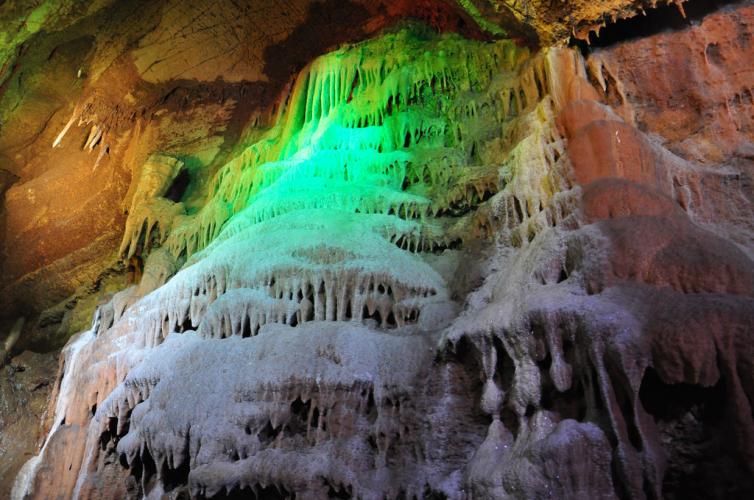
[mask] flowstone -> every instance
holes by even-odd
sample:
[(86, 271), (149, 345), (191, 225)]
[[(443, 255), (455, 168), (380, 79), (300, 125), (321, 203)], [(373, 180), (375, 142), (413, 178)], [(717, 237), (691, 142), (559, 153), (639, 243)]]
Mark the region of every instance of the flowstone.
[[(249, 489), (262, 493), (274, 485), (282, 494), (320, 496), (336, 492), (367, 498), (426, 495), (434, 491), (458, 497), (463, 466), (469, 451), (481, 441), (480, 414), (460, 396), (459, 382), (469, 377), (462, 367), (440, 369), (451, 380), (430, 382), (437, 337), (459, 309), (446, 285), (459, 256), (451, 248), (480, 234), (470, 215), (499, 190), (499, 166), (489, 148), (499, 148), (489, 126), (524, 104), (508, 94), (506, 75), (529, 54), (508, 41), (491, 43), (468, 41), (456, 35), (428, 36), (403, 29), (373, 41), (344, 48), (315, 60), (299, 75), (272, 128), (219, 171), (209, 185), (206, 205), (193, 215), (163, 196), (182, 165), (167, 156), (153, 156), (142, 169), (121, 250), (124, 258), (146, 258), (143, 282), (122, 292), (98, 310), (92, 331), (78, 338), (64, 368), (65, 391), (75, 385), (75, 393), (60, 399), (52, 431), (27, 481), (15, 490), (42, 495), (42, 487), (83, 498), (104, 495), (103, 484), (117, 480), (124, 495), (189, 494), (198, 498)], [(54, 474), (48, 454), (63, 439), (82, 443), (65, 473)], [(462, 416), (451, 425), (439, 425), (451, 406)], [(162, 286), (177, 264), (183, 268)]]
[[(368, 42), (343, 47), (312, 62), (296, 78), (272, 126), (219, 170), (208, 184), (206, 202), (196, 212), (160, 199), (178, 164), (168, 160), (146, 166), (141, 199), (176, 211), (164, 220), (149, 210), (132, 210), (121, 252), (145, 258), (144, 278), (99, 308), (92, 329), (73, 339), (66, 347), (50, 435), (18, 480), (15, 497), (226, 498), (236, 496), (322, 498), (660, 498), (668, 457), (659, 436), (657, 415), (647, 388), (681, 384), (724, 392), (725, 444), (752, 471), (752, 386), (750, 327), (753, 321), (754, 267), (746, 252), (698, 224), (682, 205), (684, 163), (633, 126), (626, 101), (617, 110), (607, 105), (621, 86), (572, 49), (547, 49), (533, 55), (509, 41), (484, 42), (404, 28)], [(161, 234), (149, 235), (158, 218)]]

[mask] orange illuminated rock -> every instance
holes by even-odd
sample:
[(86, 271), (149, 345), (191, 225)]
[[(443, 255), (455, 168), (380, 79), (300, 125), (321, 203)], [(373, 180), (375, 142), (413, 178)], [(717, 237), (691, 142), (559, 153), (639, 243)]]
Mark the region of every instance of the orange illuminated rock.
[(645, 184), (662, 189), (668, 189), (667, 181), (658, 165), (652, 146), (636, 129), (622, 122), (603, 120), (597, 120), (581, 128), (568, 143), (568, 152), (574, 167), (576, 180), (583, 185), (605, 177), (618, 177)]
[[(573, 140), (582, 129), (596, 121), (607, 121), (622, 122), (623, 120), (608, 106), (600, 102), (594, 87), (589, 86), (595, 93), (595, 99), (576, 99), (569, 102), (560, 113), (557, 118), (557, 123), (562, 134), (569, 140)], [(577, 81), (583, 81), (583, 79), (578, 79)]]
[(637, 113), (637, 121), (642, 128), (660, 135), (668, 142), (670, 148), (687, 158), (708, 163), (718, 163), (750, 141), (754, 123), (754, 105), (751, 91), (754, 74), (751, 63), (754, 47), (750, 33), (754, 27), (754, 6), (745, 2), (735, 8), (718, 10), (691, 25), (688, 29), (665, 31), (652, 36), (628, 41), (596, 52), (608, 71), (623, 84), (626, 96)]
[(586, 219), (591, 222), (604, 219), (610, 219), (633, 215), (679, 217), (686, 217), (686, 213), (680, 208), (678, 204), (668, 196), (637, 183), (628, 180), (615, 178), (605, 178), (591, 183), (584, 187), (581, 208)]

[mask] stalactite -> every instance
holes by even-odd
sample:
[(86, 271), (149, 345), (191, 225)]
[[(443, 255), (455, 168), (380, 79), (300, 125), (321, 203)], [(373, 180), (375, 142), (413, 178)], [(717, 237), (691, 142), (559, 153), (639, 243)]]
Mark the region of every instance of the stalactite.
[[(266, 137), (251, 145), (218, 172), (210, 187), (210, 198), (193, 223), (186, 220), (180, 229), (171, 233), (167, 244), (176, 255), (185, 251), (190, 254), (208, 245), (219, 233), (226, 221), (241, 210), (256, 210), (260, 222), (297, 208), (340, 208), (378, 213), (394, 212), (403, 217), (421, 215), (430, 202), (400, 190), (408, 170), (433, 150), (442, 150), (448, 143), (449, 122), (436, 108), (446, 106), (463, 92), (484, 91), (496, 70), (512, 67), (520, 50), (507, 41), (490, 44), (468, 42), (450, 35), (427, 44), (405, 31), (394, 35), (387, 35), (376, 42), (345, 48), (315, 60), (299, 77), (276, 124)], [(430, 181), (441, 169), (433, 166)], [(455, 105), (467, 107), (464, 99)]]
[[(561, 138), (553, 124), (555, 100), (549, 93), (546, 56), (528, 59), (528, 52), (507, 42), (469, 42), (448, 34), (423, 41), (404, 31), (322, 56), (302, 72), (271, 131), (221, 168), (210, 184), (206, 205), (195, 215), (182, 214), (182, 206), (161, 197), (181, 166), (174, 160), (153, 158), (144, 167), (121, 250), (125, 257), (145, 250), (153, 223), (160, 223), (159, 249), (150, 252), (143, 280), (98, 309), (96, 335), (85, 347), (92, 373), (78, 397), (96, 411), (90, 423), (75, 492), (82, 493), (97, 474), (102, 440), (130, 466), (153, 460), (159, 484), (164, 470), (189, 469), (188, 488), (193, 495), (210, 495), (242, 486), (263, 487), (275, 481), (292, 492), (314, 488), (310, 474), (297, 478), (279, 473), (289, 439), (316, 450), (339, 446), (355, 436), (371, 436), (337, 464), (343, 468), (366, 459), (381, 469), (398, 467), (395, 449), (412, 448), (399, 456), (416, 458), (417, 476), (394, 488), (355, 482), (346, 474), (326, 474), (358, 496), (420, 494), (432, 480), (430, 455), (406, 423), (420, 411), (397, 389), (410, 384), (421, 364), (412, 357), (429, 355), (426, 332), (447, 325), (451, 317), (438, 311), (457, 311), (444, 279), (423, 254), (499, 233), (501, 242), (520, 247), (534, 245), (538, 234), (570, 217), (568, 165)], [(506, 432), (501, 421), (503, 400), (511, 401), (516, 414), (531, 429), (531, 442), (541, 438), (547, 415), (528, 415), (539, 400), (536, 363), (516, 350), (515, 386), (505, 392), (496, 379), (497, 353), (487, 350), (483, 407), (495, 420), (490, 447)], [(208, 403), (201, 399), (174, 414), (169, 432), (158, 433), (155, 426), (165, 423), (160, 405), (185, 405), (180, 395), (198, 395), (186, 388), (164, 389), (165, 384), (195, 384), (194, 377), (174, 374), (201, 358), (217, 387), (211, 397), (237, 401), (241, 405), (221, 418), (231, 418), (220, 437), (195, 409)], [(387, 360), (367, 371), (364, 359), (374, 355), (377, 338), (382, 346), (395, 344), (394, 359), (404, 359), (399, 370), (386, 374)], [(281, 371), (305, 359), (313, 366), (280, 387)], [(568, 367), (556, 355), (553, 376), (562, 389), (569, 385)], [(249, 362), (211, 362), (233, 345)], [(153, 482), (142, 474), (140, 487), (146, 494)], [(256, 372), (257, 381), (232, 380)], [(524, 349), (504, 337), (505, 348)], [(140, 207), (167, 206), (145, 213)], [(184, 267), (162, 284), (185, 259)], [(277, 364), (269, 356), (288, 356)], [(549, 343), (557, 354), (556, 338)]]

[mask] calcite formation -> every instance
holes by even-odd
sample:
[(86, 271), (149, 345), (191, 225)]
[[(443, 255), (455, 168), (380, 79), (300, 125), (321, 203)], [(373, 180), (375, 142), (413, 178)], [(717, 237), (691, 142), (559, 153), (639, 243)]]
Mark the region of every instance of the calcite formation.
[[(10, 251), (3, 269), (17, 269), (7, 290), (27, 300), (39, 293), (41, 270), (66, 269), (82, 282), (72, 297), (62, 284), (41, 313), (9, 300), (4, 353), (13, 382), (24, 367), (48, 387), (50, 358), (19, 350), (55, 340), (90, 319), (63, 347), (46, 415), (40, 417), (38, 388), (22, 387), (13, 401), (33, 400), (41, 438), (17, 443), (3, 430), (0, 443), (13, 442), (0, 481), (11, 498), (621, 498), (744, 497), (754, 492), (754, 277), (751, 98), (751, 2), (723, 6), (684, 28), (586, 50), (557, 45), (572, 36), (589, 40), (596, 26), (660, 6), (655, 2), (472, 2), (356, 2), (311, 4), (304, 24), (306, 2), (287, 3), (281, 26), (299, 25), (285, 41), (273, 34), (267, 42), (227, 22), (235, 12), (261, 23), (267, 3), (203, 10), (192, 3), (157, 2), (155, 27), (143, 25), (135, 49), (114, 33), (88, 42), (112, 58), (83, 65), (76, 75), (96, 74), (38, 135), (46, 154), (65, 154), (83, 176), (109, 176), (104, 206), (71, 244), (38, 249), (48, 260)], [(6, 245), (36, 233), (54, 235), (48, 224), (68, 201), (35, 205), (33, 223), (22, 218), (22, 207), (44, 190), (47, 174), (12, 186), (6, 196)], [(15, 29), (9, 45), (22, 44), (42, 28), (76, 32), (75, 17), (130, 9), (129, 2), (99, 3), (83, 15), (71, 1), (56, 11), (33, 11), (40, 24)], [(317, 54), (300, 45), (313, 25), (326, 25), (330, 16), (354, 21), (339, 34), (325, 33)], [(65, 267), (97, 248), (105, 249), (85, 274)], [(10, 151), (44, 151), (38, 146), (7, 135), (0, 142)], [(278, 45), (280, 62), (254, 63), (264, 44)], [(0, 417), (22, 430), (20, 403), (0, 410)], [(111, 228), (97, 247), (88, 239), (107, 219)], [(188, 14), (195, 14), (183, 41), (172, 38)], [(656, 76), (673, 64), (691, 77)], [(14, 135), (24, 130), (24, 122), (8, 111)], [(5, 50), (2, 61), (24, 61), (24, 55)], [(178, 78), (219, 80), (196, 86)], [(671, 3), (679, 17), (689, 4)]]
[[(545, 44), (554, 44), (572, 37), (586, 41), (598, 39), (601, 31), (609, 25), (623, 19), (632, 18), (638, 15), (647, 15), (647, 11), (668, 6), (677, 10), (681, 17), (686, 17), (687, 0), (604, 0), (597, 2), (586, 0), (454, 0), (478, 22), (480, 26), (491, 33), (517, 35), (537, 40)], [(689, 2), (694, 8), (696, 3), (710, 3), (712, 2)], [(500, 27), (509, 27), (507, 31)]]

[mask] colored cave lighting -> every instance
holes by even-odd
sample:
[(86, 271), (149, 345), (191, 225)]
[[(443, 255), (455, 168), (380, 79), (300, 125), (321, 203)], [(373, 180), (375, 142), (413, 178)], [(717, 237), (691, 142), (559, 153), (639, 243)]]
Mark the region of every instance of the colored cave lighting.
[[(422, 35), (407, 29), (370, 41), (343, 48), (318, 58), (300, 74), (272, 129), (218, 171), (210, 186), (208, 203), (195, 215), (179, 215), (164, 245), (173, 255), (188, 255), (187, 267), (156, 294), (154, 329), (164, 336), (188, 316), (204, 336), (255, 334), (261, 325), (272, 322), (292, 324), (313, 320), (375, 320), (378, 327), (393, 328), (417, 322), (422, 307), (449, 300), (442, 277), (416, 254), (446, 248), (451, 238), (448, 229), (458, 218), (452, 216), (453, 208), (478, 198), (485, 182), (496, 184), (499, 165), (482, 163), (477, 156), (477, 141), (487, 139), (489, 121), (477, 119), (493, 80), (515, 65), (522, 51), (509, 41), (489, 43), (466, 40), (454, 35)], [(126, 249), (137, 247), (123, 242)]]
[(475, 113), (475, 94), (483, 91), (501, 67), (512, 66), (519, 51), (511, 42), (485, 43), (469, 41), (451, 34), (426, 40), (408, 29), (357, 45), (347, 47), (318, 58), (301, 73), (273, 128), (259, 141), (251, 145), (219, 171), (210, 187), (211, 199), (197, 217), (172, 234), (169, 244), (176, 255), (185, 249), (189, 255), (202, 248), (219, 235), (222, 225), (233, 216), (241, 218), (234, 225), (262, 222), (276, 216), (302, 209), (332, 209), (349, 212), (390, 214), (412, 219), (440, 209), (443, 195), (461, 173), (460, 169), (473, 163), (470, 154), (480, 131), (470, 130), (475, 123), (467, 118)]

